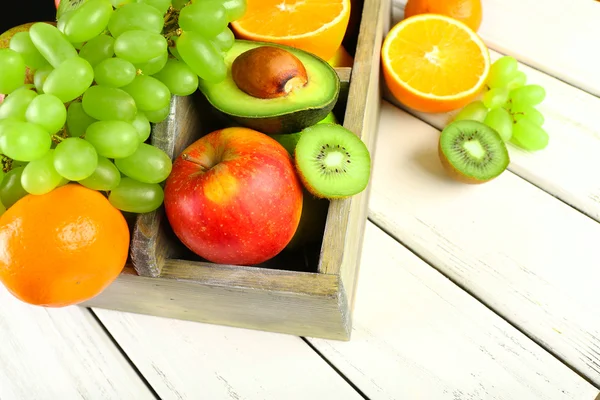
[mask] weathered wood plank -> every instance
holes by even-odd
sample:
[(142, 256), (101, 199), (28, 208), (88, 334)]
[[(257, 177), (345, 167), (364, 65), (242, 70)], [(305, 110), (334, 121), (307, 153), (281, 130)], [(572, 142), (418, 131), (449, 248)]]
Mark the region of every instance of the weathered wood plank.
[(0, 374), (0, 400), (10, 400), (33, 399), (39, 400), (130, 399), (143, 400), (156, 398), (142, 381), (88, 310), (78, 307), (70, 307), (59, 309), (49, 309), (27, 305), (14, 298), (4, 287), (0, 285)]
[(370, 218), (438, 269), (479, 298), (497, 312), (595, 383), (600, 386), (600, 332), (598, 284), (600, 280), (599, 258), (600, 224), (539, 189), (507, 171), (495, 180), (482, 185), (466, 185), (450, 180), (443, 171), (436, 151), (439, 131), (386, 102), (383, 106), (377, 147), (378, 157), (375, 166), (370, 204)]

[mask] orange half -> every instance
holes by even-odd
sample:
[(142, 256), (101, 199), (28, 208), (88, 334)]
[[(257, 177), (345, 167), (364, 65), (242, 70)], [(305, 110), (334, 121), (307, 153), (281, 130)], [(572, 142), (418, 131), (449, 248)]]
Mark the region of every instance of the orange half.
[(434, 14), (422, 14), (404, 19), (392, 28), (387, 34), (382, 47), (382, 59), (383, 73), (386, 84), (396, 99), (406, 106), (422, 112), (445, 112), (461, 108), (477, 97), (484, 85), (490, 69), (489, 51), (478, 35), (464, 23), (446, 16)]

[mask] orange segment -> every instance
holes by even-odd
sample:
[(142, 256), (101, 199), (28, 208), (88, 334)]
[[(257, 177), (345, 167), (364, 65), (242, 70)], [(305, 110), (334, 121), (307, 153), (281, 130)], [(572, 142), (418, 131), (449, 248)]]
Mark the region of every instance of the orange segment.
[(390, 91), (398, 101), (411, 108), (425, 112), (446, 112), (462, 107), (476, 97), (482, 89), (489, 72), (490, 64), (488, 49), (475, 32), (463, 23), (451, 18), (440, 15), (423, 14), (405, 19), (392, 28), (385, 38), (382, 49), (382, 59), (384, 78)]
[(250, 40), (284, 44), (310, 52), (327, 61), (332, 58), (341, 44), (347, 28), (350, 15), (350, 0), (247, 0), (247, 8), (243, 17), (230, 24), (237, 38)]

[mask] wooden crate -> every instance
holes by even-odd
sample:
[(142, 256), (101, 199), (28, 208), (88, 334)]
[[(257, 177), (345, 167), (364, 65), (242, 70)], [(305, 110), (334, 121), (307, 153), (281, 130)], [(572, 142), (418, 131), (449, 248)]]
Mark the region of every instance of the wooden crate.
[[(172, 233), (162, 207), (157, 211), (137, 216), (132, 227), (131, 260), (117, 279), (99, 295), (81, 305), (173, 318), (305, 336), (342, 340), (350, 340), (352, 316), (370, 185), (364, 192), (347, 199), (330, 201), (322, 238), (314, 245), (308, 245), (295, 252), (284, 252), (264, 264), (257, 266), (241, 266), (221, 265), (203, 261), (185, 248)], [(383, 37), (390, 24), (390, 0), (366, 0), (362, 2), (352, 0), (352, 14), (344, 44), (354, 58), (353, 68), (336, 68), (343, 86), (334, 112), (345, 127), (359, 135), (373, 153), (381, 95), (380, 74), (380, 50)], [(174, 158), (190, 143), (207, 133), (222, 126), (217, 114), (207, 103), (203, 95), (199, 93), (189, 97), (174, 97), (171, 106), (171, 115), (163, 122), (153, 126), (152, 142)]]

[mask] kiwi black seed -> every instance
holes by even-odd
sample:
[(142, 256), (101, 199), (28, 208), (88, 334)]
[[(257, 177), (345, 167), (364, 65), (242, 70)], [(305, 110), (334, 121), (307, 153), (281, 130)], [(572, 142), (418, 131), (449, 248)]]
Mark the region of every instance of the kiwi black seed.
[(370, 154), (365, 144), (357, 135), (340, 125), (331, 123), (323, 123), (304, 128), (295, 148), (294, 161), (300, 177), (306, 189), (316, 197), (332, 199), (349, 197), (363, 191), (368, 184), (371, 170), (371, 161)]
[(438, 152), (442, 164), (450, 176), (462, 182), (476, 184), (486, 182), (497, 177), (506, 169), (510, 162), (509, 154), (506, 146), (500, 135), (495, 130), (480, 122), (472, 120), (458, 120), (447, 125), (440, 134)]

